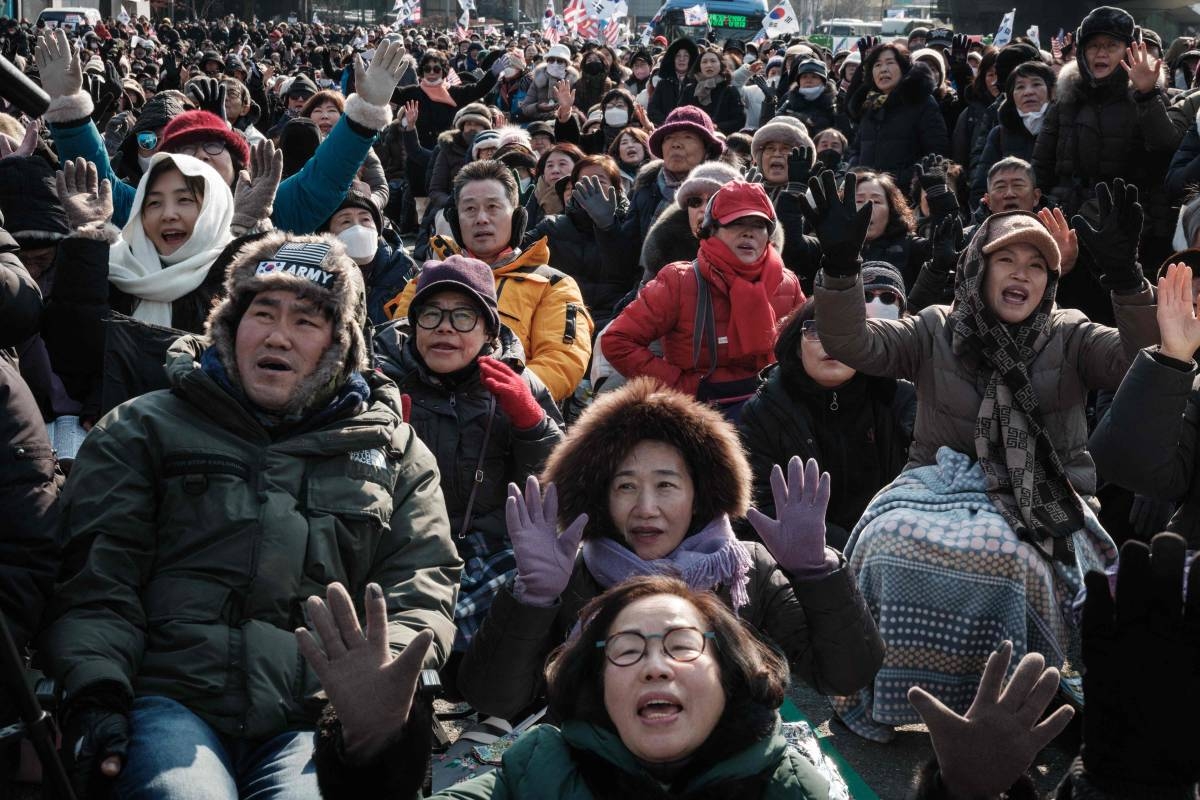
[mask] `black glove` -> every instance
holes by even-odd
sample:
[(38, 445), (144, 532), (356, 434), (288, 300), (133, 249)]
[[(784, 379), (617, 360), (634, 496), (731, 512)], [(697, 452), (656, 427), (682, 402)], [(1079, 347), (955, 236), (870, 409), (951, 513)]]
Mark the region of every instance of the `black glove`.
[(934, 230), (931, 242), (932, 250), (931, 269), (944, 275), (956, 268), (962, 243), (963, 231), (961, 222), (956, 213), (945, 217)]
[(1109, 291), (1130, 292), (1140, 289), (1144, 284), (1144, 277), (1138, 260), (1138, 247), (1143, 221), (1143, 209), (1138, 200), (1138, 188), (1117, 177), (1110, 186), (1104, 182), (1097, 184), (1097, 199), (1099, 204), (1100, 224), (1099, 230), (1080, 214), (1073, 217), (1072, 224), (1080, 241), (1086, 248), (1099, 274), (1100, 285)]
[(479, 65), (485, 72), (490, 71), (494, 64), (507, 53), (503, 48), (496, 48), (488, 53), (480, 63)]
[(1175, 503), (1168, 500), (1158, 500), (1139, 494), (1135, 494), (1129, 516), (1129, 522), (1139, 539), (1146, 540), (1163, 531), (1175, 510)]
[(810, 200), (807, 195), (801, 195), (802, 212), (819, 241), (822, 249), (822, 269), (828, 275), (838, 277), (850, 276), (860, 272), (862, 262), (860, 253), (870, 223), (872, 204), (868, 203), (857, 209), (855, 198), (857, 174), (846, 173), (842, 193), (839, 199), (833, 171), (825, 171), (818, 177), (809, 178)]
[(947, 182), (947, 169), (952, 162), (934, 153), (923, 158), (914, 168), (914, 178), (919, 184), (927, 200), (931, 219), (938, 223), (947, 215), (957, 212), (959, 207), (956, 197)]
[(857, 45), (857, 49), (864, 60), (870, 49), (877, 45), (880, 41), (880, 37), (872, 36), (868, 36), (858, 39)]
[(951, 55), (951, 63), (966, 63), (970, 44), (969, 35), (960, 33), (954, 35), (952, 40)]
[(792, 149), (788, 157), (788, 182), (787, 191), (803, 194), (807, 188), (807, 184), (812, 172), (814, 157), (812, 149), (805, 147)]
[(120, 95), (121, 91), (119, 82), (115, 87), (104, 78), (94, 73), (86, 73), (83, 78), (83, 88), (92, 98), (94, 108), (90, 118), (95, 122), (99, 123), (106, 120)]
[(100, 769), (102, 761), (111, 756), (120, 756), (124, 768), (130, 738), (130, 715), (132, 708), (132, 700), (123, 688), (113, 683), (103, 683), (88, 688), (76, 697), (69, 699), (63, 718), (62, 754), (65, 768), (78, 797), (85, 798), (108, 797), (116, 780), (102, 774)]
[[(1180, 788), (1180, 795), (1200, 778), (1200, 748), (1195, 747), (1192, 724), (1200, 712), (1200, 568), (1195, 560), (1188, 576), (1186, 601), (1181, 598), (1186, 550), (1186, 541), (1173, 533), (1155, 535), (1151, 545), (1129, 540), (1121, 549), (1115, 601), (1110, 594), (1106, 575), (1093, 571), (1086, 576), (1087, 593), (1081, 626), (1086, 711), (1084, 715), (1082, 758), (1088, 774), (1109, 782)], [(1163, 691), (1170, 691), (1170, 700), (1164, 700)], [(1118, 790), (1113, 796), (1131, 796)]]
[(225, 104), (227, 93), (227, 88), (222, 82), (214, 78), (195, 78), (187, 84), (187, 95), (202, 110), (215, 114), (228, 124)]

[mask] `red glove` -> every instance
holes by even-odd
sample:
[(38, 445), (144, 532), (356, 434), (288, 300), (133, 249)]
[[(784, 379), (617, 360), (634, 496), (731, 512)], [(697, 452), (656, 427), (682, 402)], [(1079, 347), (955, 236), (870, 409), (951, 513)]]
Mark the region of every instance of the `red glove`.
[(545, 417), (545, 413), (533, 396), (527, 384), (506, 364), (488, 356), (482, 356), (477, 359), (482, 383), (495, 397), (500, 407), (510, 419), (515, 427), (520, 430), (529, 430), (540, 424)]
[(407, 423), (411, 421), (411, 415), (412, 399), (410, 395), (406, 394), (401, 394), (402, 417), (403, 421)]

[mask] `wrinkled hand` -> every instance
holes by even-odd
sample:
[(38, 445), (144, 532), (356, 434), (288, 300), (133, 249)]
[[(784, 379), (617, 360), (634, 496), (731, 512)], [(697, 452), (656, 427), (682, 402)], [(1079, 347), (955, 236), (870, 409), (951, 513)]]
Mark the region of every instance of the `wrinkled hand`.
[(1140, 94), (1147, 94), (1155, 89), (1161, 74), (1162, 60), (1149, 55), (1146, 43), (1139, 41), (1134, 41), (1127, 49), (1125, 59), (1119, 64), (1128, 75), (1131, 83)]
[(403, 65), (404, 48), (401, 42), (386, 41), (376, 49), (369, 68), (365, 68), (361, 55), (356, 55), (354, 60), (355, 92), (367, 103), (377, 106), (387, 106), (398, 83)]
[[(1200, 749), (1195, 747), (1192, 724), (1200, 712), (1200, 568), (1196, 559), (1188, 573), (1186, 599), (1181, 594), (1187, 545), (1176, 534), (1164, 533), (1155, 536), (1150, 545), (1128, 540), (1121, 548), (1115, 598), (1110, 593), (1107, 575), (1094, 571), (1087, 574), (1081, 630), (1087, 712), (1084, 716), (1082, 758), (1087, 772), (1109, 780), (1133, 781), (1162, 787), (1165, 796), (1169, 786), (1189, 787), (1200, 778)], [(1170, 686), (1171, 700), (1163, 703), (1162, 688)], [(1141, 681), (1130, 676), (1145, 675)]]
[(609, 186), (607, 192), (600, 184), (598, 177), (594, 176), (585, 176), (577, 183), (573, 189), (572, 195), (590, 218), (597, 229), (606, 231), (611, 229), (615, 223), (617, 204), (617, 193), (614, 187)]
[(1110, 186), (1102, 181), (1096, 188), (1100, 217), (1100, 228), (1096, 228), (1084, 217), (1076, 214), (1072, 220), (1073, 226), (1101, 273), (1099, 279), (1102, 286), (1111, 291), (1134, 291), (1142, 286), (1144, 280), (1138, 259), (1138, 246), (1143, 224), (1143, 209), (1138, 200), (1138, 188), (1117, 177)]
[(778, 519), (772, 519), (754, 508), (749, 509), (747, 518), (778, 564), (787, 572), (799, 575), (810, 575), (827, 570), (825, 515), (830, 497), (830, 477), (828, 473), (820, 473), (816, 459), (809, 459), (805, 465), (798, 456), (793, 456), (788, 463), (786, 482), (780, 465), (774, 465), (771, 475), (771, 485)]
[(858, 177), (853, 173), (846, 174), (840, 199), (833, 171), (826, 171), (809, 179), (809, 188), (812, 199), (805, 195), (800, 196), (804, 216), (816, 234), (822, 249), (822, 269), (831, 276), (847, 276), (857, 274), (861, 268), (861, 251), (870, 222), (873, 205), (866, 203), (859, 209), (856, 205), (855, 195)]
[(1043, 208), (1037, 212), (1038, 218), (1048, 230), (1058, 247), (1060, 254), (1060, 277), (1064, 277), (1072, 271), (1078, 259), (1079, 248), (1077, 235), (1075, 231), (1071, 229), (1060, 208), (1056, 207), (1052, 209)]
[(415, 130), (417, 121), (419, 117), (419, 111), (420, 105), (418, 100), (410, 100), (404, 106), (402, 119), (404, 120), (404, 127), (410, 130)]
[(96, 165), (81, 158), (63, 163), (63, 168), (56, 173), (57, 193), (68, 219), (68, 224), (73, 231), (93, 223), (106, 222), (112, 217), (113, 209), (111, 183), (108, 179), (100, 180)]
[(306, 601), (307, 615), (321, 642), (317, 642), (309, 628), (295, 630), (299, 650), (318, 677), (341, 722), (345, 754), (350, 761), (360, 763), (369, 762), (402, 735), (409, 713), (426, 652), (433, 638), (430, 631), (420, 632), (399, 655), (393, 657), (388, 644), (387, 603), (380, 586), (375, 583), (368, 584), (365, 601), (366, 631), (361, 630), (350, 596), (339, 582), (327, 586), (326, 601), (314, 596)]
[(1007, 686), (1000, 691), (1011, 658), (1012, 644), (1006, 641), (989, 656), (977, 693), (965, 716), (960, 716), (922, 688), (914, 686), (908, 691), (908, 699), (928, 727), (943, 782), (949, 796), (967, 798), (998, 796), (1016, 782), (1044, 747), (1066, 728), (1074, 714), (1074, 709), (1064, 705), (1039, 724), (1038, 720), (1057, 691), (1059, 680), (1058, 669), (1045, 668), (1042, 654), (1029, 653), (1022, 658)]
[(932, 265), (935, 270), (943, 274), (947, 274), (957, 266), (960, 250), (962, 246), (963, 230), (961, 222), (957, 214), (945, 216), (934, 230), (932, 241)]
[(1161, 343), (1160, 350), (1163, 354), (1181, 361), (1192, 361), (1200, 347), (1200, 322), (1193, 307), (1192, 269), (1184, 263), (1176, 263), (1168, 266), (1166, 275), (1158, 281), (1156, 313)]
[(564, 122), (570, 117), (572, 109), (575, 103), (576, 93), (568, 80), (559, 80), (553, 85), (552, 92), (554, 98), (557, 102), (557, 116), (560, 121)]
[(186, 93), (199, 109), (216, 115), (228, 124), (226, 113), (227, 88), (224, 83), (214, 78), (203, 77), (190, 80), (186, 87)]
[(18, 158), (27, 157), (33, 154), (38, 140), (38, 122), (34, 120), (27, 120), (25, 131), (22, 141), (14, 146), (11, 139), (4, 135), (0, 135), (0, 160), (7, 158)]
[(1135, 494), (1133, 500), (1129, 516), (1129, 522), (1134, 532), (1138, 538), (1144, 541), (1163, 531), (1175, 510), (1175, 503), (1168, 500), (1159, 500), (1139, 494)]
[(79, 56), (68, 40), (65, 30), (58, 28), (40, 33), (35, 48), (35, 61), (39, 70), (39, 77), (43, 88), (52, 99), (76, 94), (82, 90), (83, 74)]
[(557, 532), (557, 490), (553, 483), (546, 485), (544, 499), (537, 477), (530, 475), (527, 480), (524, 497), (515, 483), (510, 483), (506, 505), (506, 520), (517, 566), (514, 594), (521, 603), (544, 606), (552, 605), (566, 588), (573, 570), (581, 539), (588, 520), (587, 514), (580, 514), (560, 536)]
[(811, 175), (814, 163), (814, 154), (812, 149), (807, 147), (793, 148), (789, 154), (787, 163), (788, 173), (788, 184), (795, 184), (795, 191), (802, 194), (807, 188), (807, 183)]
[(270, 217), (273, 211), (273, 202), (281, 179), (283, 164), (283, 153), (269, 139), (252, 148), (248, 169), (241, 169), (234, 193), (234, 213), (231, 226), (247, 231), (257, 227), (261, 221)]

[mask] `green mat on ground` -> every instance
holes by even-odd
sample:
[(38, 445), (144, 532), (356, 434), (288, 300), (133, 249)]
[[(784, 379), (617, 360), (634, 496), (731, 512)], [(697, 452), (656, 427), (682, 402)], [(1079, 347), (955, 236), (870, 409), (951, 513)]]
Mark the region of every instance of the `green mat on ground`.
[[(829, 737), (819, 737), (820, 744), (823, 752), (835, 762), (850, 791), (853, 800), (881, 800), (878, 796), (865, 782), (836, 749)], [(780, 709), (780, 715), (784, 721), (795, 722), (803, 721), (808, 723), (816, 732), (817, 728), (788, 698)]]

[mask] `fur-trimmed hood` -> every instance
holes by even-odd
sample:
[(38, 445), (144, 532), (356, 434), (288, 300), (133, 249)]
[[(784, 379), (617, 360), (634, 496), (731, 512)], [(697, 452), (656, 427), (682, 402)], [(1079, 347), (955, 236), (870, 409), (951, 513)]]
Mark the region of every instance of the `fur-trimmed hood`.
[(457, 155), (461, 158), (466, 158), (467, 148), (460, 131), (456, 129), (448, 129), (441, 132), (437, 138), (437, 145), (448, 155), (452, 153)]
[(556, 484), (559, 501), (559, 523), (565, 528), (581, 514), (588, 513), (588, 522), (583, 534), (585, 539), (613, 536), (616, 527), (608, 511), (609, 483), (618, 466), (633, 446), (644, 440), (660, 441), (678, 448), (689, 468), (695, 489), (693, 517), (689, 535), (724, 513), (735, 519), (743, 516), (748, 508), (751, 494), (752, 474), (735, 428), (714, 409), (685, 394), (665, 386), (653, 378), (641, 377), (610, 393), (602, 393), (570, 428), (565, 439), (552, 451), (541, 477), (543, 487), (549, 482)]
[[(672, 202), (654, 222), (646, 235), (642, 249), (641, 260), (644, 270), (643, 281), (652, 278), (666, 265), (678, 261), (695, 259), (698, 253), (699, 241), (693, 236), (687, 212)], [(776, 225), (777, 230), (783, 227)]]
[[(548, 91), (552, 80), (546, 71), (548, 65), (544, 63), (538, 63), (530, 74), (531, 85), (540, 89), (544, 89)], [(567, 74), (565, 79), (574, 84), (580, 79), (580, 73), (573, 65), (567, 65)]]
[(635, 178), (631, 192), (631, 196), (641, 189), (652, 185), (656, 182), (663, 166), (663, 159), (654, 159), (643, 165), (639, 170)]
[[(895, 89), (889, 94), (884, 107), (900, 104), (915, 104), (923, 102), (926, 97), (933, 96), (935, 85), (934, 74), (928, 66), (917, 62), (901, 78)], [(854, 118), (861, 118), (863, 107), (871, 90), (865, 83), (856, 92), (849, 102), (849, 111)]]
[[(1099, 94), (1112, 93), (1122, 93), (1132, 95), (1134, 90), (1124, 70), (1119, 67), (1110, 77), (1101, 82), (1095, 82), (1085, 77), (1077, 62), (1073, 61), (1064, 65), (1058, 74), (1055, 90), (1056, 101), (1063, 105), (1079, 105), (1089, 101)], [(1160, 75), (1158, 87), (1162, 87), (1162, 79)]]

